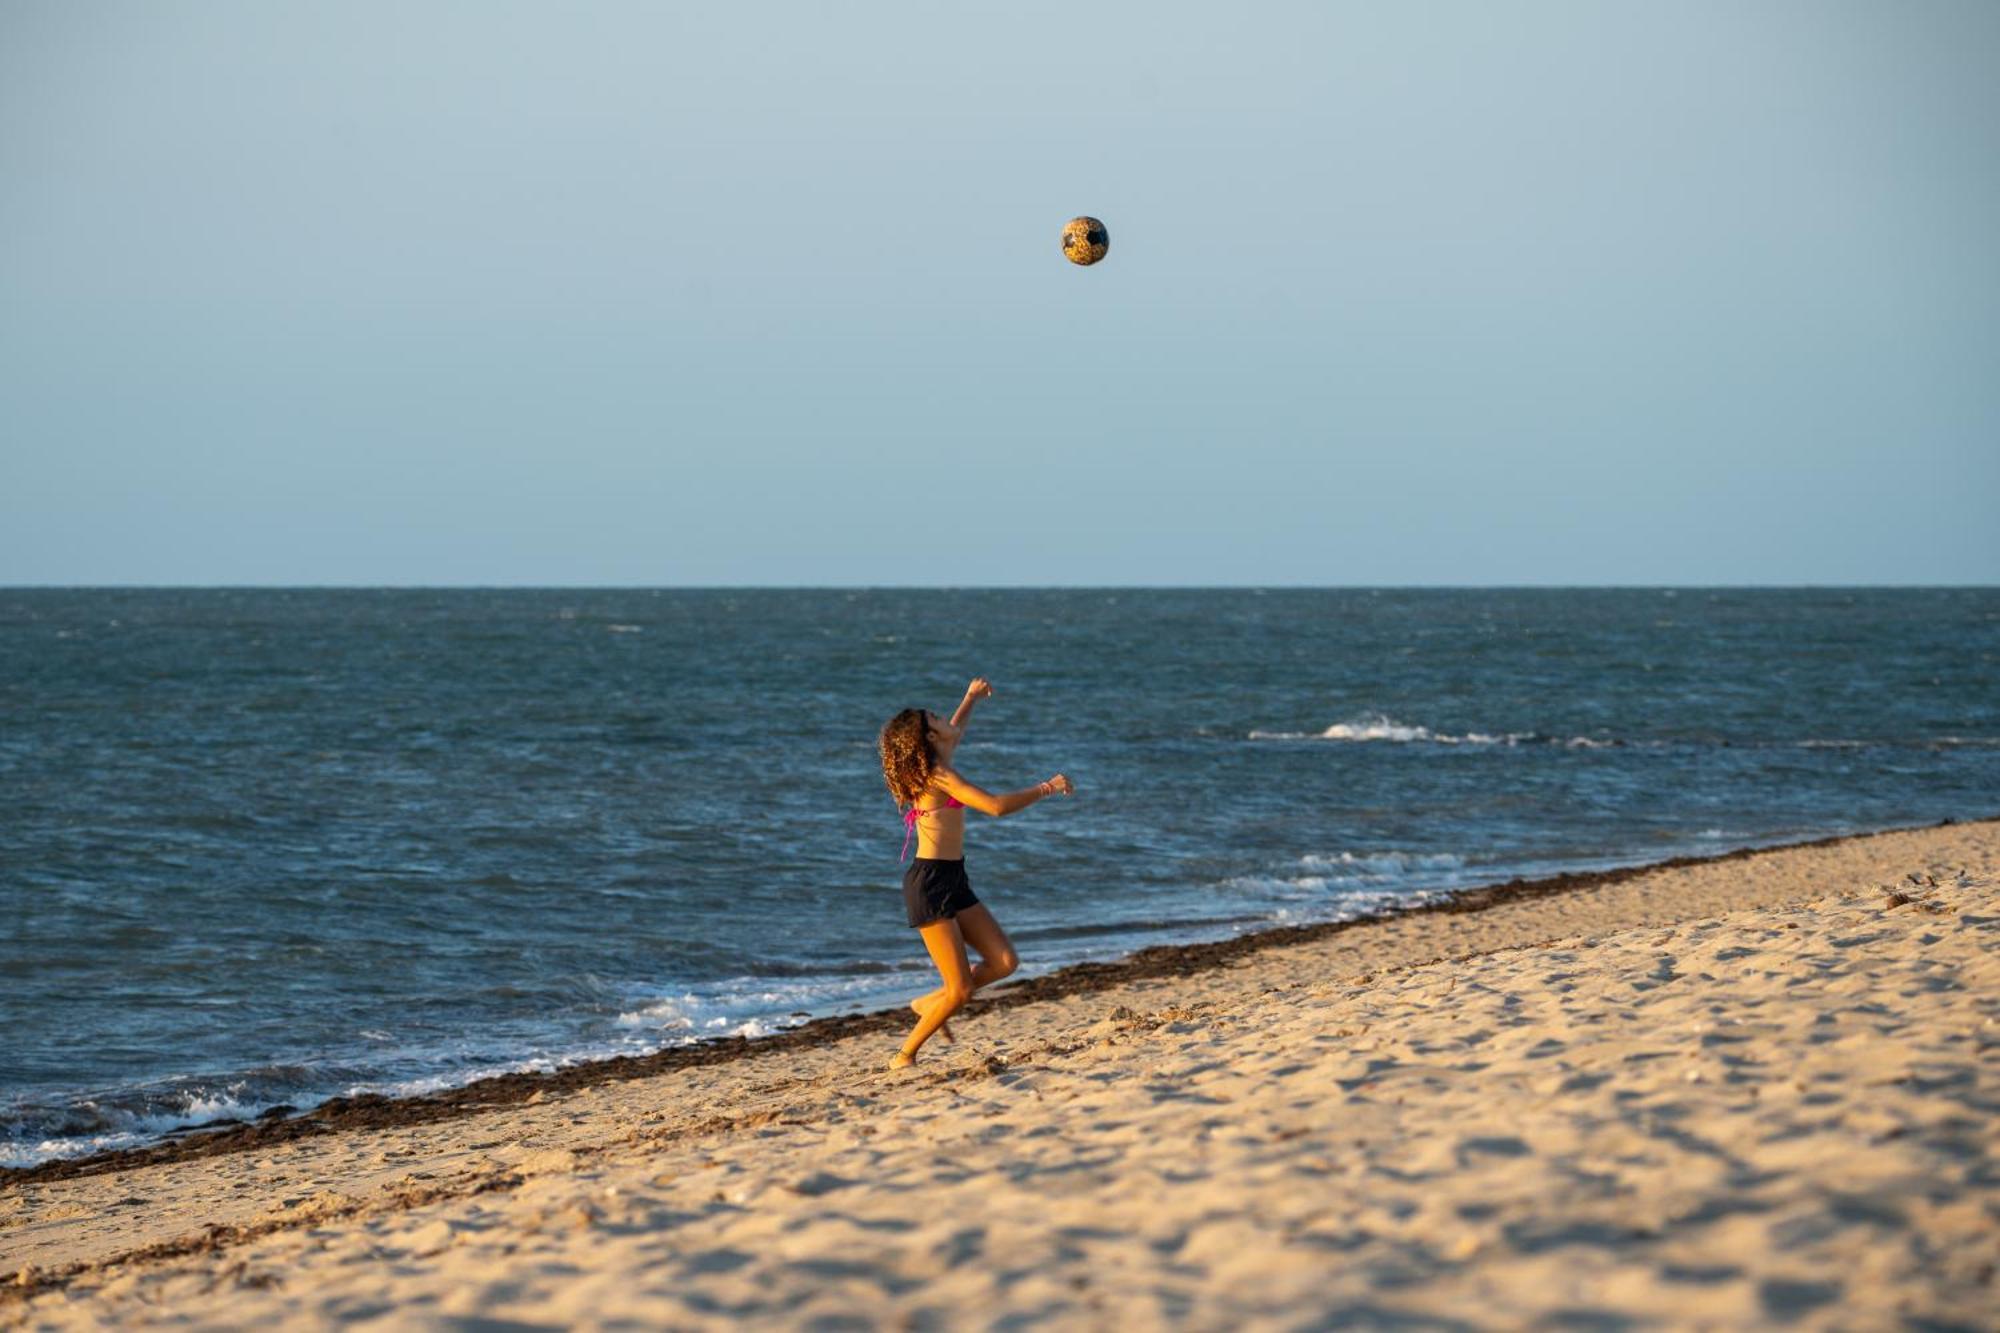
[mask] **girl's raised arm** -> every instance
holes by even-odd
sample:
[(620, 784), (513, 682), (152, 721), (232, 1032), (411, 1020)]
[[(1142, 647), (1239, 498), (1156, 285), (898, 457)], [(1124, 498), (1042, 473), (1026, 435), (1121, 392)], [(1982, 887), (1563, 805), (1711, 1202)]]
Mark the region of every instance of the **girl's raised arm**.
[(962, 701), (958, 706), (951, 718), (951, 726), (962, 729), (968, 722), (975, 703), (982, 698), (991, 697), (992, 689), (989, 682), (983, 677), (975, 678), (969, 685)]
[(1075, 788), (1066, 776), (1059, 774), (1031, 787), (1000, 794), (990, 793), (961, 777), (953, 770), (941, 767), (933, 772), (933, 783), (967, 807), (997, 818), (1022, 810), (1053, 793), (1072, 794)]

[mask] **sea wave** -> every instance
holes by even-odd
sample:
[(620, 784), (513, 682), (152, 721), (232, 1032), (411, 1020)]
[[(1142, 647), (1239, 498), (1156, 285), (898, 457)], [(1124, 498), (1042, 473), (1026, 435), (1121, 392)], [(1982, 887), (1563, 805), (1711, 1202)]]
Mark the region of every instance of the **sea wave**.
[(1306, 854), (1264, 873), (1232, 876), (1216, 882), (1214, 887), (1281, 904), (1310, 904), (1303, 910), (1280, 907), (1279, 920), (1344, 919), (1389, 907), (1420, 904), (1463, 884), (1468, 874), (1487, 867), (1469, 867), (1465, 857), (1455, 853), (1390, 849)]
[(1423, 905), (1449, 893), (1444, 887), (1422, 888), (1406, 884), (1364, 884), (1328, 875), (1295, 875), (1239, 876), (1223, 882), (1223, 887), (1265, 900), (1268, 921), (1290, 924), (1351, 920), (1391, 910)]
[(457, 1052), (449, 1067), (418, 1075), (356, 1078), (343, 1068), (302, 1069), (282, 1088), (265, 1078), (229, 1076), (201, 1081), (199, 1091), (130, 1086), (60, 1101), (23, 1098), (0, 1108), (0, 1168), (26, 1168), (45, 1162), (146, 1145), (185, 1131), (307, 1112), (334, 1098), (373, 1095), (400, 1099), (445, 1091), (488, 1078), (516, 1074), (536, 1074), (718, 1038), (768, 1036), (803, 1021), (806, 1015), (736, 1014), (674, 1015), (672, 1003), (663, 1001), (617, 1017), (628, 1036), (575, 1043), (530, 1054), (510, 1054), (499, 1048)]
[[(353, 1062), (270, 1065), (215, 1075), (189, 1075), (62, 1096), (33, 1095), (0, 1100), (0, 1168), (22, 1168), (48, 1161), (141, 1146), (190, 1129), (256, 1120), (279, 1108), (287, 1115), (307, 1112), (333, 1098), (368, 1095), (403, 1098), (445, 1091), (498, 1075), (547, 1073), (580, 1064), (725, 1038), (763, 1038), (805, 1022), (815, 1014), (869, 1008), (922, 988), (909, 974), (921, 966), (913, 959), (908, 965), (881, 964), (798, 977), (739, 976), (672, 992), (635, 988), (624, 991), (591, 1038), (533, 1044), (526, 1050), (505, 1041), (394, 1048), (372, 1053), (371, 1067)], [(391, 1033), (371, 1029), (358, 1034), (369, 1040), (391, 1040)]]
[(695, 997), (687, 996), (680, 1000), (663, 998), (635, 1009), (619, 1013), (614, 1021), (619, 1027), (644, 1029), (650, 1031), (686, 1031), (695, 1028), (695, 1020), (688, 1012), (688, 1007)]
[(82, 1102), (64, 1107), (17, 1107), (0, 1114), (0, 1168), (23, 1168), (47, 1162), (142, 1145), (183, 1130), (215, 1122), (252, 1118), (260, 1108), (223, 1094), (188, 1098), (179, 1109), (131, 1110)]
[(1535, 733), (1493, 733), (1473, 732), (1454, 734), (1435, 731), (1425, 726), (1403, 723), (1383, 714), (1370, 714), (1349, 721), (1335, 723), (1320, 732), (1298, 732), (1251, 730), (1248, 738), (1254, 740), (1316, 740), (1350, 742), (1424, 743), (1447, 745), (1508, 745), (1543, 739)]
[(1398, 720), (1385, 714), (1373, 713), (1333, 724), (1320, 731), (1250, 730), (1246, 738), (1253, 741), (1308, 741), (1502, 747), (1541, 745), (1577, 750), (1628, 748), (1652, 750), (1682, 747), (1711, 747), (1752, 749), (1947, 749), (2000, 747), (2000, 737), (1956, 734), (1932, 737), (1838, 737), (1772, 738), (1705, 736), (1629, 738), (1520, 731), (1454, 733)]
[(1299, 864), (1306, 869), (1354, 880), (1405, 879), (1417, 874), (1459, 871), (1465, 868), (1465, 858), (1453, 853), (1390, 851), (1357, 853), (1346, 851), (1326, 855), (1308, 854), (1299, 858)]

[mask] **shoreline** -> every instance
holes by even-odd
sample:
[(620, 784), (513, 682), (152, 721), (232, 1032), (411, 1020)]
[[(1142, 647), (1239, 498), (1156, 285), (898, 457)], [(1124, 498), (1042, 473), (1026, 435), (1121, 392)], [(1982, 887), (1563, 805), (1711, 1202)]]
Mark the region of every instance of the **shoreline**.
[[(857, 1036), (905, 1029), (911, 1024), (908, 1009), (901, 1005), (854, 1014), (825, 1015), (765, 1036), (714, 1038), (640, 1055), (586, 1061), (556, 1070), (489, 1075), (451, 1089), (399, 1097), (377, 1094), (333, 1097), (302, 1113), (284, 1114), (279, 1106), (250, 1121), (230, 1120), (185, 1127), (154, 1143), (0, 1169), (0, 1190), (273, 1148), (319, 1135), (435, 1124), (608, 1085), (829, 1046)], [(1261, 929), (1206, 943), (1146, 946), (1111, 962), (1078, 962), (974, 997), (968, 1015), (1086, 995), (1133, 983), (1216, 970), (1265, 951), (1317, 942), (1351, 931), (1414, 918), (1463, 915), (1598, 888), (1665, 871), (1716, 865), (1776, 853), (1837, 846), (1882, 836), (1989, 822), (1997, 815), (1964, 817), (1653, 861), (1605, 870), (1567, 872), (1458, 889), (1434, 901), (1387, 908), (1347, 919)]]
[(891, 1073), (883, 1036), (754, 1047), (771, 1058), (724, 1058), (665, 1077), (604, 1081), (436, 1120), (310, 1134), (264, 1148), (0, 1188), (0, 1326), (52, 1330), (163, 1323), (334, 1328), (367, 1319), (408, 1327), (952, 1327), (977, 1310), (998, 1324), (1236, 1327), (1987, 1327), (2000, 1259), (1993, 1135), (2000, 1111), (2000, 819), (1837, 838), (1490, 890), (1431, 910), (1226, 941), (1194, 969), (1171, 947), (974, 1008), (955, 1043)]

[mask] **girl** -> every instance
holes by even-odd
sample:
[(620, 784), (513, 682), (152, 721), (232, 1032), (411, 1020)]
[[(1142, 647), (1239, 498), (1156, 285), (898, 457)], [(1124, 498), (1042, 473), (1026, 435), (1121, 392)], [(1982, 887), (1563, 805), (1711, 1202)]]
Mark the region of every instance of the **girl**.
[[(992, 914), (972, 893), (963, 862), (964, 808), (999, 817), (1019, 811), (1054, 793), (1072, 794), (1074, 785), (1061, 773), (1032, 787), (996, 795), (968, 782), (949, 766), (975, 702), (993, 693), (985, 678), (975, 678), (949, 722), (921, 709), (903, 709), (883, 727), (878, 742), (887, 787), (905, 812), (905, 857), (913, 834), (918, 852), (903, 879), (909, 925), (918, 929), (942, 979), (941, 988), (911, 1003), (920, 1019), (889, 1068), (911, 1066), (922, 1044), (939, 1029), (951, 1041), (946, 1022), (975, 990), (1010, 975), (1019, 963), (1014, 949)], [(967, 943), (982, 957), (977, 967), (968, 967)]]

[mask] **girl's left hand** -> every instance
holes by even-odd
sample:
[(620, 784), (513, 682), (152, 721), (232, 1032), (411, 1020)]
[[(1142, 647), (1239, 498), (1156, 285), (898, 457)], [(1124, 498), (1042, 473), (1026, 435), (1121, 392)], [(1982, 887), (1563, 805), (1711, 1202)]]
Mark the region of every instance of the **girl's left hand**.
[(991, 685), (984, 677), (973, 678), (966, 691), (966, 698), (975, 700), (990, 697), (993, 692)]

